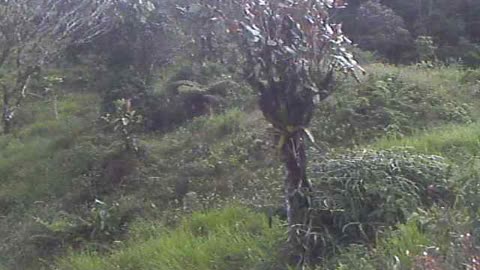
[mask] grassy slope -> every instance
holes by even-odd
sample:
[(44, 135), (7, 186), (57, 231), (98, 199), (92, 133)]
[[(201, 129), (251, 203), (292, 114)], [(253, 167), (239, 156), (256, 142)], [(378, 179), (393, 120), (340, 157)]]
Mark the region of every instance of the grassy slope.
[[(0, 138), (0, 171), (1, 183), (0, 200), (1, 204), (0, 237), (5, 240), (0, 246), (0, 269), (3, 262), (10, 269), (39, 269), (40, 264), (46, 268), (54, 262), (45, 251), (61, 254), (73, 248), (73, 255), (61, 261), (60, 269), (107, 269), (120, 265), (134, 265), (138, 269), (149, 269), (147, 265), (174, 265), (185, 268), (189, 262), (180, 259), (190, 252), (204, 263), (204, 269), (236, 269), (236, 262), (230, 262), (229, 253), (250, 246), (254, 247), (252, 257), (241, 254), (246, 267), (266, 257), (276, 234), (265, 227), (264, 221), (257, 223), (261, 237), (265, 237), (267, 243), (254, 242), (250, 233), (236, 228), (238, 219), (229, 220), (224, 226), (209, 237), (197, 237), (181, 228), (169, 230), (155, 227), (152, 238), (136, 238), (134, 229), (143, 227), (151, 221), (155, 224), (176, 224), (192, 209), (182, 210), (180, 185), (186, 178), (189, 182), (188, 191), (194, 191), (199, 197), (194, 210), (215, 208), (232, 199), (248, 205), (267, 206), (280, 201), (282, 172), (281, 166), (275, 161), (270, 138), (266, 134), (261, 114), (233, 109), (222, 115), (198, 118), (165, 135), (145, 134), (140, 139), (147, 152), (147, 158), (118, 182), (105, 175), (104, 161), (126, 159), (116, 154), (116, 146), (111, 144), (111, 138), (102, 136), (92, 124), (97, 117), (97, 97), (88, 95), (74, 95), (60, 102), (60, 120), (53, 119), (40, 103), (33, 103), (24, 113), (25, 123), (14, 136)], [(464, 74), (452, 68), (440, 70), (421, 70), (409, 67), (399, 68), (379, 65), (368, 68), (374, 76), (380, 78), (386, 74), (396, 74), (409, 84), (445, 95), (458, 103), (469, 102), (473, 85), (458, 86)], [(399, 145), (410, 145), (421, 151), (438, 154), (455, 153), (459, 147), (466, 150), (478, 145), (478, 124), (452, 126), (431, 134), (397, 140), (385, 139), (375, 144), (375, 148), (388, 148)], [(99, 233), (101, 222), (96, 215), (100, 207), (92, 203), (95, 198), (106, 202), (111, 217), (105, 221), (108, 225)], [(226, 245), (220, 254), (193, 251), (193, 247), (212, 247)], [(157, 249), (173, 248), (177, 251), (175, 256), (151, 256)], [(322, 122), (314, 124), (313, 130), (320, 139), (332, 136), (323, 135), (324, 129)], [(243, 216), (260, 220), (263, 216), (236, 209)], [(228, 210), (205, 215), (205, 219), (214, 218), (218, 215), (228, 215)], [(126, 233), (132, 238), (120, 247), (115, 246), (114, 241), (124, 241)], [(192, 243), (191, 247), (175, 246), (178, 239)], [(150, 221), (139, 225), (133, 221), (139, 216)], [(86, 248), (100, 253), (80, 253), (77, 248)], [(101, 256), (111, 247), (116, 250), (111, 255)], [(338, 95), (348, 95), (348, 84)], [(37, 258), (45, 256), (49, 260), (42, 264)], [(418, 123), (411, 123), (411, 129), (422, 128)], [(329, 124), (334, 126), (336, 122), (331, 119)], [(358, 130), (353, 136), (360, 135)]]
[[(179, 202), (187, 191), (195, 191), (198, 197), (193, 208), (198, 210), (215, 206), (232, 199), (250, 205), (261, 207), (275, 200), (282, 193), (275, 188), (280, 182), (281, 171), (276, 162), (267, 157), (263, 150), (268, 151), (269, 147), (263, 136), (264, 123), (259, 112), (246, 113), (236, 109), (232, 109), (223, 114), (210, 117), (200, 117), (167, 134), (142, 134), (139, 141), (146, 152), (145, 157), (118, 182), (115, 176), (107, 174), (109, 161), (125, 161), (130, 159), (118, 154), (121, 148), (111, 136), (98, 133), (99, 128), (96, 124), (98, 101), (96, 96), (70, 95), (59, 101), (60, 119), (55, 121), (50, 113), (36, 107), (44, 104), (32, 102), (23, 113), (34, 119), (24, 123), (14, 135), (2, 137), (0, 141), (3, 150), (0, 156), (2, 218), (0, 222), (0, 234), (5, 241), (0, 245), (0, 262), (11, 268), (38, 269), (39, 265), (48, 266), (53, 261), (41, 262), (37, 259), (64, 252), (71, 247), (91, 247), (98, 250), (115, 240), (122, 240), (125, 230), (136, 216), (175, 225), (183, 215), (190, 212)], [(97, 215), (102, 209), (94, 202), (95, 198), (104, 201), (110, 216), (105, 222), (107, 226), (100, 231), (101, 221)], [(189, 181), (188, 190), (178, 191), (185, 179)], [(267, 164), (273, 165), (271, 169), (263, 170)]]
[(381, 149), (386, 149), (394, 147), (402, 147), (411, 148), (418, 152), (445, 156), (455, 159), (463, 159), (474, 156), (478, 156), (480, 149), (480, 123), (471, 123), (473, 124), (461, 125), (448, 125), (426, 131), (418, 132), (410, 136), (399, 138), (391, 138), (387, 137), (383, 138), (374, 144), (373, 147)]
[(57, 206), (61, 203), (61, 199), (77, 189), (79, 179), (88, 172), (97, 155), (101, 155), (102, 149), (94, 147), (92, 140), (92, 121), (98, 114), (97, 110), (98, 96), (87, 94), (65, 96), (59, 104), (59, 119), (55, 120), (49, 103), (32, 101), (26, 104), (27, 110), (23, 110), (18, 116), (19, 119), (27, 119), (16, 132), (8, 136), (0, 136), (0, 186), (0, 236), (3, 240), (0, 246), (0, 265), (4, 263), (9, 266), (12, 262), (29, 261), (33, 257), (42, 255), (45, 251), (37, 247), (34, 239), (36, 234), (41, 232), (39, 224), (35, 222), (36, 218), (48, 216), (58, 210)]
[(279, 226), (269, 229), (264, 215), (252, 212), (244, 208), (234, 207), (227, 208), (205, 214), (197, 213), (180, 223), (176, 229), (168, 230), (149, 224), (139, 223), (132, 228), (135, 232), (136, 236), (125, 244), (123, 248), (110, 254), (106, 259), (88, 253), (76, 254), (61, 261), (58, 268), (67, 270), (124, 269), (167, 269), (172, 270), (195, 269), (199, 270), (222, 269), (266, 269), (266, 265), (262, 265), (262, 261), (273, 261), (274, 255), (270, 253), (278, 244), (283, 234), (283, 229)]

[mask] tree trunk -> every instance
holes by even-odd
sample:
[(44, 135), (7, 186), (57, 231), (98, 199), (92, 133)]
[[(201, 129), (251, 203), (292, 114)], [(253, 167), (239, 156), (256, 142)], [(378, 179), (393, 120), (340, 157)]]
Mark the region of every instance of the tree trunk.
[(309, 237), (310, 210), (311, 194), (311, 185), (307, 178), (306, 171), (307, 164), (305, 140), (303, 131), (297, 131), (289, 138), (283, 147), (282, 152), (287, 174), (285, 181), (285, 200), (288, 224), (289, 226), (289, 241), (290, 247), (289, 253), (298, 265), (304, 265), (308, 263), (309, 257)]
[(58, 103), (57, 95), (55, 94), (53, 94), (53, 99), (52, 97), (53, 105), (53, 111), (55, 119), (55, 120), (59, 120)]
[(3, 94), (3, 102), (2, 106), (3, 106), (2, 120), (2, 124), (3, 134), (7, 134), (10, 133), (11, 129), (11, 124), (9, 102), (9, 96), (8, 92), (4, 89)]
[(4, 114), (2, 123), (3, 125), (3, 134), (9, 134), (11, 131), (11, 122), (9, 118), (7, 118)]

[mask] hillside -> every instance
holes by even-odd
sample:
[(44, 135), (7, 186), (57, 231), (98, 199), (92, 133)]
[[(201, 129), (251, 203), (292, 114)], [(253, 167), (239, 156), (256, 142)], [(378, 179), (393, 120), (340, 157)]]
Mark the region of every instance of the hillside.
[[(285, 239), (282, 200), (283, 170), (272, 138), (275, 134), (257, 109), (254, 92), (241, 84), (239, 95), (230, 97), (226, 107), (210, 115), (194, 117), (165, 131), (135, 131), (141, 151), (137, 154), (126, 152), (121, 139), (99, 117), (101, 97), (92, 92), (64, 89), (58, 99), (56, 116), (50, 103), (32, 97), (18, 115), (18, 125), (13, 134), (0, 136), (0, 238), (0, 269), (286, 269), (281, 255)], [(311, 130), (319, 145), (311, 144), (309, 170), (314, 185), (323, 227), (318, 230), (320, 269), (411, 269), (412, 265), (421, 269), (457, 269), (462, 264), (476, 265), (470, 260), (479, 256), (470, 237), (477, 230), (478, 152), (480, 145), (478, 100), (480, 72), (449, 67), (428, 68), (419, 66), (396, 67), (376, 64), (367, 67), (368, 74), (359, 83), (339, 77), (335, 94), (317, 110)], [(159, 77), (155, 92), (161, 97), (172, 80)], [(226, 75), (220, 71), (210, 78), (221, 78)]]

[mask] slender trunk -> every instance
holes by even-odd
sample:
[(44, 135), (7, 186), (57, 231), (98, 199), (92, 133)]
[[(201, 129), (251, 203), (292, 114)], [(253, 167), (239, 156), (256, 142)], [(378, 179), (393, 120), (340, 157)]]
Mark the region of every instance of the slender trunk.
[(9, 134), (11, 131), (11, 123), (10, 119), (9, 119), (4, 116), (3, 119), (3, 134)]
[(53, 111), (55, 119), (56, 120), (60, 119), (59, 118), (58, 107), (58, 103), (57, 96), (55, 93), (53, 96)]
[(308, 264), (310, 248), (309, 250), (310, 234), (309, 236), (311, 191), (311, 185), (307, 178), (306, 171), (307, 164), (304, 132), (298, 131), (289, 138), (283, 148), (283, 157), (287, 174), (285, 181), (285, 199), (288, 224), (290, 229), (289, 232), (290, 253), (298, 265), (301, 266)]
[(10, 133), (11, 129), (11, 121), (10, 117), (11, 117), (10, 113), (9, 100), (9, 94), (4, 86), (3, 92), (2, 117), (2, 124), (3, 134), (7, 134)]

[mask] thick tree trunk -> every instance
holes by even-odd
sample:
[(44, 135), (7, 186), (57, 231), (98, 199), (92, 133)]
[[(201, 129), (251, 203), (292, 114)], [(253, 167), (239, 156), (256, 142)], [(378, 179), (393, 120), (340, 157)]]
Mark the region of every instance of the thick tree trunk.
[(311, 185), (307, 178), (306, 171), (307, 162), (306, 157), (306, 150), (304, 133), (300, 131), (296, 132), (288, 139), (283, 148), (283, 157), (286, 168), (287, 174), (285, 181), (285, 200), (288, 223), (290, 229), (289, 233), (290, 253), (298, 265), (304, 265), (308, 263), (309, 241), (308, 229), (310, 220)]

